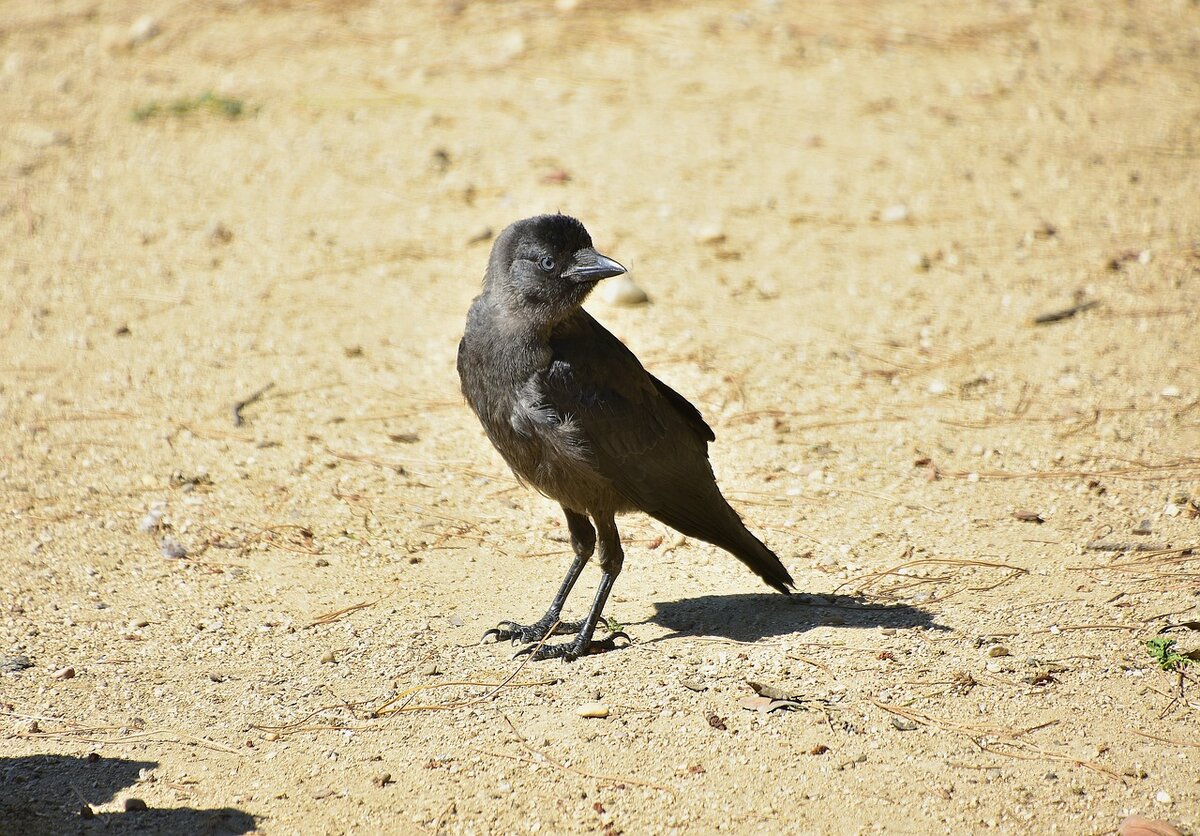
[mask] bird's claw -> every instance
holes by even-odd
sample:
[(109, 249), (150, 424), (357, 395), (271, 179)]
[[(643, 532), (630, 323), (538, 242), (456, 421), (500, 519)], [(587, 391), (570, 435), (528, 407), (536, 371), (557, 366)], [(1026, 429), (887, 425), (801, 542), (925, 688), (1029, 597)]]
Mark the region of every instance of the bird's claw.
[(514, 659), (528, 656), (532, 662), (553, 658), (560, 658), (568, 662), (583, 656), (614, 651), (633, 644), (631, 637), (623, 631), (616, 631), (602, 639), (591, 639), (585, 643), (578, 641), (557, 645), (530, 645), (521, 649), (514, 655)]
[(481, 643), (486, 643), (489, 638), (494, 638), (497, 643), (506, 640), (511, 640), (513, 644), (517, 643), (522, 635), (533, 629), (510, 621), (502, 621), (495, 627), (486, 631), (481, 638)]
[(509, 641), (514, 645), (521, 643), (530, 644), (540, 642), (551, 635), (568, 635), (578, 633), (582, 622), (573, 622), (551, 621), (544, 618), (531, 625), (523, 625), (507, 620), (499, 622), (495, 627), (486, 631), (481, 638), (481, 643), (486, 643), (489, 638), (494, 638), (495, 642)]
[(498, 628), (493, 628), (488, 630), (481, 636), (480, 643), (488, 643), (488, 638), (494, 638), (497, 643), (502, 640), (502, 631)]

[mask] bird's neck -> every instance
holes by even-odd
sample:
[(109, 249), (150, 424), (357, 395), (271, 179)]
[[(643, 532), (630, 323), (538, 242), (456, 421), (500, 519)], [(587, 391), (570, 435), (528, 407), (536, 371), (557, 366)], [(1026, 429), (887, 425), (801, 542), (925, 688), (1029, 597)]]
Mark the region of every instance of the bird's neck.
[(572, 321), (581, 316), (587, 316), (579, 306), (567, 310), (547, 305), (530, 305), (526, 300), (517, 306), (501, 305), (496, 309), (495, 322), (507, 334), (509, 339), (525, 344), (547, 345), (555, 332), (565, 327), (569, 327)]

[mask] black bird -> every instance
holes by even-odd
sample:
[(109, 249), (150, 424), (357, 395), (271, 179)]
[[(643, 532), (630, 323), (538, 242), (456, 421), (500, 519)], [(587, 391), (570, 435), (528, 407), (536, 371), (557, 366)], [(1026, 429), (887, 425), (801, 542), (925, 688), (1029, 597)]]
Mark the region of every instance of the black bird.
[[(505, 229), (494, 242), (481, 294), (472, 303), (456, 360), (463, 393), (493, 443), (519, 479), (562, 505), (576, 557), (548, 611), (538, 622), (527, 626), (505, 621), (484, 635), (528, 643), (542, 642), (557, 622), (556, 633), (578, 633), (573, 643), (542, 645), (533, 657), (572, 660), (594, 649), (611, 649), (620, 632), (600, 643), (591, 639), (624, 558), (615, 518), (616, 513), (640, 510), (688, 536), (710, 542), (733, 554), (775, 589), (785, 593), (796, 584), (777, 556), (750, 532), (719, 491), (708, 459), (707, 446), (716, 437), (697, 409), (682, 396), (646, 371), (631, 351), (580, 307), (598, 281), (627, 272), (615, 261), (597, 252), (583, 223), (564, 215), (543, 215), (516, 222)], [(602, 576), (591, 610), (581, 623), (558, 623), (565, 600), (598, 544)]]

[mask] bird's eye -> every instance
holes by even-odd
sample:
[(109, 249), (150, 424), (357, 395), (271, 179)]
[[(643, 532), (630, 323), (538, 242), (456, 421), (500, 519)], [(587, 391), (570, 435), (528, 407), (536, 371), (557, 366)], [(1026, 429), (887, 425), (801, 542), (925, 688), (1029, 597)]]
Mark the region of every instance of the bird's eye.
[(555, 267), (555, 261), (552, 257), (544, 256), (540, 258), (538, 263), (541, 270), (547, 273), (552, 272)]

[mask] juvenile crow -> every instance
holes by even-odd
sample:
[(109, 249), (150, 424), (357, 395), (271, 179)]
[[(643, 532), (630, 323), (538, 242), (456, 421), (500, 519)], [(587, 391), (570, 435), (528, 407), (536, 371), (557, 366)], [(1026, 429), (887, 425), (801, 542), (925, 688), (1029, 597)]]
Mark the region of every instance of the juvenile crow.
[(580, 306), (599, 281), (626, 272), (620, 264), (596, 251), (583, 224), (565, 215), (544, 215), (515, 222), (495, 239), (481, 293), (472, 304), (456, 361), (463, 393), (491, 440), (518, 478), (562, 505), (576, 556), (546, 615), (530, 626), (504, 621), (484, 635), (532, 644), (543, 640), (560, 617), (566, 598), (598, 544), (602, 576), (591, 610), (581, 623), (559, 623), (556, 632), (577, 635), (571, 643), (541, 646), (533, 658), (574, 659), (594, 649), (611, 649), (618, 632), (601, 643), (591, 639), (624, 558), (615, 518), (616, 513), (640, 510), (688, 536), (710, 542), (733, 554), (775, 589), (786, 594), (795, 583), (776, 555), (749, 532), (719, 491), (708, 459), (707, 445), (716, 438), (695, 406), (645, 370), (631, 351)]

